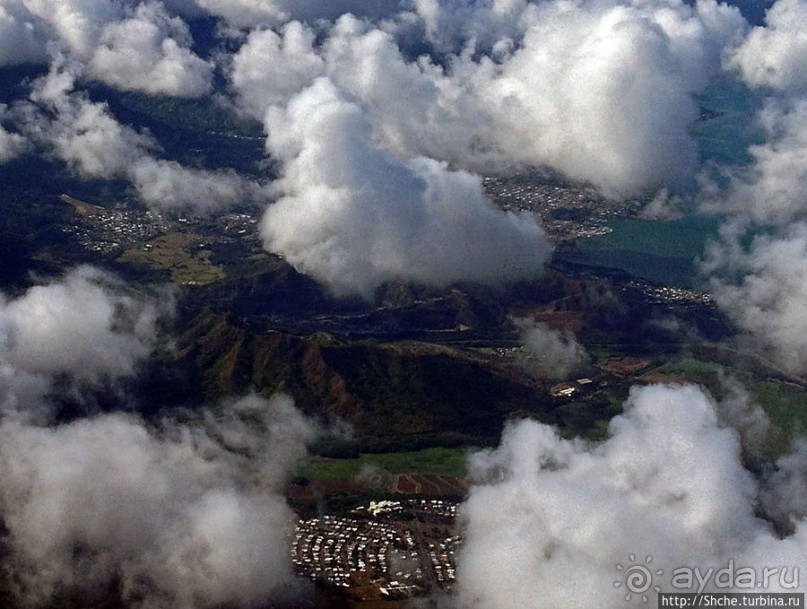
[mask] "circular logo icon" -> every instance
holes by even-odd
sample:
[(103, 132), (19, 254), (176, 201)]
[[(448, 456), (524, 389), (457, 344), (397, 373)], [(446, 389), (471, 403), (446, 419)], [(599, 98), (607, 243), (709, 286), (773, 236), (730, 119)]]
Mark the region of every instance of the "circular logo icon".
[(649, 599), (645, 593), (652, 587), (656, 592), (660, 592), (660, 586), (653, 586), (653, 580), (654, 574), (659, 575), (663, 574), (663, 570), (659, 569), (652, 573), (648, 566), (652, 561), (652, 556), (647, 556), (645, 560), (645, 564), (635, 564), (636, 559), (634, 554), (630, 554), (628, 557), (633, 564), (626, 567), (620, 564), (616, 564), (616, 569), (623, 573), (623, 578), (614, 582), (614, 587), (618, 588), (624, 585), (627, 592), (624, 600), (629, 601), (636, 595), (641, 597), (642, 602), (647, 603)]

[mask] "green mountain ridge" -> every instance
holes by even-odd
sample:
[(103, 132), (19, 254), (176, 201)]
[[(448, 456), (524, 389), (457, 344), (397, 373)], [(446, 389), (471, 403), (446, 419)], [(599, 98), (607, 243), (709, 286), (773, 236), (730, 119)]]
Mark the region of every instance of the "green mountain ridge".
[(204, 310), (178, 340), (178, 351), (169, 365), (191, 370), (189, 384), (199, 387), (201, 400), (210, 402), (229, 395), (251, 391), (267, 394), (281, 391), (290, 394), (305, 412), (327, 419), (347, 420), (354, 428), (357, 448), (364, 451), (411, 450), (428, 446), (489, 443), (496, 440), (506, 419), (520, 413), (563, 425), (552, 412), (556, 405), (543, 384), (534, 381), (515, 365), (504, 365), (470, 350), (413, 341), (390, 341), (371, 340), (344, 342), (323, 332), (304, 337), (278, 332), (254, 333), (232, 322), (229, 315)]

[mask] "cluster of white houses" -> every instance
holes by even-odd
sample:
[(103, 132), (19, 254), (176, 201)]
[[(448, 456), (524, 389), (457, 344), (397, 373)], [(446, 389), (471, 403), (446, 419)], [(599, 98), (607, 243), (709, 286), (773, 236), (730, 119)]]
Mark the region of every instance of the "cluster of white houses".
[(297, 574), (327, 585), (341, 587), (375, 586), (383, 596), (397, 598), (425, 593), (436, 587), (450, 589), (455, 577), (454, 553), (461, 540), (454, 530), (456, 504), (446, 499), (412, 499), (403, 501), (380, 501), (357, 507), (344, 516), (324, 515), (298, 521), (292, 545), (292, 558)]

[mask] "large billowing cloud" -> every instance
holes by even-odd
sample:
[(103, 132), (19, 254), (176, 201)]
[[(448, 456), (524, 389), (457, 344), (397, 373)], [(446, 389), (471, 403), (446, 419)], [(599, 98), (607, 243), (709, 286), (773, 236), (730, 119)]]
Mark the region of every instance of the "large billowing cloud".
[(74, 270), (61, 279), (34, 286), (15, 298), (0, 297), (0, 414), (13, 415), (27, 419), (47, 414), (42, 402), (54, 376), (64, 375), (81, 382), (91, 382), (133, 374), (138, 363), (148, 356), (157, 342), (157, 331), (160, 320), (172, 315), (173, 299), (170, 294), (136, 295), (115, 277), (92, 267), (84, 266)]
[[(287, 26), (282, 32), (254, 32), (234, 58), (231, 81), (244, 108), (257, 117), (268, 104), (283, 103), (298, 88), (323, 75), (362, 100), (382, 145), (404, 156), (428, 156), (471, 171), (491, 173), (526, 167), (551, 167), (575, 179), (591, 181), (611, 194), (632, 194), (666, 185), (680, 188), (688, 183), (698, 162), (696, 146), (688, 130), (698, 113), (693, 97), (720, 68), (721, 50), (741, 33), (744, 22), (736, 10), (706, 0), (693, 7), (680, 3), (628, 5), (609, 4), (515, 4), (503, 13), (517, 12), (517, 40), (502, 38), (485, 54), (458, 52), (437, 65), (425, 56), (414, 62), (405, 58), (394, 35), (347, 15), (335, 23), (321, 44), (315, 44), (314, 32), (299, 24)], [(486, 9), (465, 7), (474, 14)], [(450, 5), (463, 15), (457, 2)]]
[(680, 188), (685, 185), (697, 163), (695, 143), (687, 132), (698, 111), (691, 96), (706, 85), (709, 77), (719, 69), (721, 47), (735, 35), (742, 22), (738, 14), (727, 7), (705, 2), (692, 7), (682, 5), (595, 6), (572, 9), (562, 2), (534, 6), (522, 45), (501, 61), (457, 66), (458, 75), (468, 78), (484, 106), (496, 108), (498, 144), (524, 164), (552, 166), (574, 179), (587, 180), (612, 193), (629, 194), (664, 185)]
[(803, 0), (779, 0), (766, 12), (765, 25), (754, 28), (742, 44), (729, 56), (729, 63), (740, 69), (744, 80), (754, 87), (767, 87), (784, 90), (789, 89), (799, 89), (803, 91), (807, 88), (807, 34), (803, 26), (807, 18), (807, 3)]
[(807, 213), (807, 98), (798, 98), (793, 100), (769, 100), (766, 105), (758, 114), (758, 121), (765, 139), (763, 143), (751, 145), (748, 150), (751, 160), (750, 165), (725, 171), (729, 181), (725, 190), (702, 194), (703, 208), (713, 211), (747, 215), (758, 224), (781, 225), (796, 219), (804, 218)]
[(120, 90), (133, 90), (153, 94), (163, 94), (186, 97), (198, 97), (210, 90), (213, 67), (212, 63), (204, 61), (190, 51), (188, 47), (190, 36), (188, 28), (180, 18), (169, 18), (161, 4), (147, 3), (139, 6), (131, 17), (107, 25), (103, 31), (89, 61), (89, 71), (92, 76)]
[(769, 100), (759, 115), (768, 141), (750, 147), (751, 165), (730, 171), (728, 187), (716, 193), (710, 193), (706, 208), (729, 214), (736, 218), (724, 227), (720, 239), (707, 250), (702, 269), (710, 277), (711, 291), (716, 303), (731, 317), (743, 332), (742, 341), (754, 351), (761, 352), (788, 371), (797, 374), (807, 373), (807, 349), (802, 332), (807, 329), (807, 276), (804, 272), (807, 258), (807, 97), (784, 100)]
[(421, 155), (448, 162), (454, 167), (485, 175), (508, 171), (515, 163), (496, 140), (498, 107), (483, 104), (468, 86), (471, 79), (454, 75), (422, 56), (416, 63), (407, 61), (391, 35), (348, 16), (340, 19), (330, 31), (330, 37), (323, 46), (328, 76), (363, 101), (376, 136), (384, 146), (399, 156), (408, 157)]
[(404, 280), (436, 285), (459, 281), (497, 282), (538, 275), (549, 251), (547, 239), (532, 217), (498, 211), (483, 195), (481, 179), (465, 172), (450, 171), (444, 164), (422, 157), (403, 162), (373, 144), (371, 128), (360, 105), (327, 80), (319, 80), (289, 103), (288, 107), (269, 109), (266, 122), (269, 133), (266, 146), (271, 154), (285, 163), (279, 186), (283, 196), (266, 210), (261, 229), (267, 249), (282, 254), (293, 266), (330, 286), (337, 293), (371, 294), (373, 289), (385, 281)]
[[(214, 65), (192, 53), (188, 25), (168, 11), (188, 16), (210, 13), (242, 28), (263, 27), (252, 32), (233, 62), (232, 83), (245, 110), (261, 118), (267, 106), (284, 103), (323, 74), (363, 101), (377, 137), (385, 148), (408, 157), (426, 156), (475, 173), (508, 171), (546, 165), (575, 179), (590, 180), (610, 194), (624, 195), (664, 186), (685, 187), (698, 159), (688, 129), (698, 110), (691, 98), (719, 68), (721, 50), (742, 30), (743, 22), (737, 10), (706, 0), (690, 6), (682, 2), (541, 4), (515, 0), (439, 3), (423, 0), (404, 6), (395, 1), (348, 0), (344, 2), (220, 0), (149, 2), (2, 0), (5, 19), (0, 22), (16, 45), (8, 50), (8, 62), (42, 58), (45, 49), (61, 51), (83, 66), (80, 78), (100, 80), (120, 89), (181, 96), (196, 96), (209, 92)], [(426, 35), (422, 42), (446, 52), (439, 65), (424, 56), (414, 62), (398, 48), (406, 26), (408, 36)], [(312, 24), (320, 35), (317, 43), (312, 31), (294, 18)], [(264, 29), (287, 24), (283, 32)], [(333, 27), (316, 20), (335, 19)], [(350, 11), (367, 20), (344, 16)]]
[(745, 339), (751, 346), (791, 372), (799, 374), (807, 371), (807, 343), (804, 339), (807, 324), (807, 223), (797, 222), (780, 231), (756, 236), (748, 247), (743, 246), (744, 230), (727, 225), (721, 239), (709, 248), (703, 264), (704, 270), (712, 276), (710, 290), (717, 304), (732, 317), (746, 335)]
[(0, 9), (0, 65), (46, 60), (55, 51), (64, 52), (76, 60), (87, 64), (86, 78), (99, 80), (123, 90), (135, 90), (155, 94), (196, 97), (207, 92), (210, 88), (213, 66), (190, 51), (190, 37), (188, 27), (181, 19), (169, 16), (161, 2), (114, 2), (110, 0), (1, 0)]
[[(340, 87), (360, 100), (373, 127), (374, 135), (383, 147), (402, 157), (423, 156), (451, 162), (457, 166), (494, 172), (503, 169), (503, 161), (491, 144), (492, 117), (461, 86), (424, 58), (418, 63), (408, 63), (391, 35), (353, 17), (345, 16), (329, 30), (328, 38), (321, 47), (315, 44), (316, 35), (313, 29), (296, 22), (291, 23), (277, 33), (271, 31), (253, 32), (234, 57), (230, 78), (239, 106), (255, 118), (263, 119), (267, 108), (272, 105), (283, 105), (317, 78), (325, 75)], [(475, 159), (472, 164), (465, 157)]]
[(277, 32), (270, 29), (252, 31), (233, 58), (230, 74), (230, 80), (236, 95), (240, 108), (254, 118), (262, 120), (268, 107), (276, 105), (284, 105), (295, 95), (310, 84), (325, 72), (325, 60), (314, 50), (316, 32), (299, 22), (292, 22)]
[[(498, 46), (492, 57), (467, 53), (450, 56), (439, 65), (425, 56), (413, 62), (404, 56), (394, 35), (364, 21), (344, 15), (319, 39), (313, 28), (293, 21), (279, 31), (253, 31), (232, 61), (228, 76), (238, 104), (248, 114), (264, 120), (268, 135), (268, 153), (282, 163), (281, 199), (265, 214), (264, 237), (268, 249), (282, 254), (298, 269), (342, 292), (366, 293), (390, 278), (438, 284), (461, 280), (493, 281), (523, 277), (543, 255), (506, 236), (515, 228), (513, 215), (497, 221), (468, 174), (443, 170), (441, 164), (478, 173), (506, 172), (525, 167), (550, 167), (576, 179), (592, 181), (609, 194), (633, 194), (662, 186), (685, 187), (699, 159), (689, 128), (698, 111), (692, 97), (720, 67), (721, 49), (743, 29), (738, 11), (706, 1), (695, 6), (644, 4), (640, 6), (584, 5), (574, 8), (558, 3), (523, 6), (517, 21), (523, 35), (517, 44)], [(466, 226), (456, 226), (458, 214), (445, 211), (462, 199)], [(431, 203), (438, 180), (447, 203)]]
[(278, 491), (288, 470), (305, 452), (305, 444), (313, 439), (316, 429), (295, 410), (289, 399), (250, 397), (225, 405), (222, 416), (194, 424), (165, 421), (156, 428), (131, 415), (112, 414), (47, 428), (12, 422), (0, 423), (0, 515), (8, 532), (4, 552), (11, 554), (6, 564), (19, 586), (18, 594), (28, 601), (45, 601), (57, 590), (81, 590), (85, 598), (116, 588), (125, 602), (154, 609), (172, 607), (183, 609), (223, 606), (249, 606), (287, 592), (293, 578), (288, 546), (293, 514)]
[[(610, 423), (611, 438), (598, 446), (559, 438), (556, 430), (534, 422), (523, 422), (507, 427), (499, 449), (478, 453), (471, 461), (471, 473), (477, 480), (461, 510), (466, 537), (458, 558), (458, 604), (462, 607), (509, 608), (602, 607), (615, 609), (625, 606), (626, 570), (634, 561), (647, 567), (655, 585), (667, 592), (676, 591), (672, 581), (673, 570), (682, 567), (720, 570), (730, 563), (759, 569), (789, 567), (784, 585), (794, 580), (794, 567), (802, 568), (807, 546), (807, 524), (799, 515), (792, 536), (782, 539), (774, 536), (769, 523), (754, 515), (759, 489), (751, 474), (741, 466), (739, 434), (720, 425), (713, 400), (695, 386), (651, 386), (632, 390), (625, 412)], [(640, 604), (642, 593), (654, 604), (656, 593), (652, 586), (631, 598)], [(801, 459), (780, 462), (781, 471), (801, 464)], [(769, 591), (784, 590), (777, 575), (770, 583)], [(715, 590), (713, 578), (706, 590)]]
[(14, 366), (35, 373), (68, 373), (73, 377), (91, 379), (103, 374), (116, 375), (131, 374), (136, 363), (147, 355), (156, 341), (156, 329), (159, 318), (170, 311), (171, 300), (162, 303), (133, 295), (114, 277), (92, 267), (84, 266), (71, 272), (61, 280), (31, 287), (22, 296), (2, 302), (0, 310), (4, 340), (4, 355)]
[[(182, 20), (210, 15), (235, 28), (246, 30), (281, 25), (294, 19), (315, 23), (321, 20), (334, 20), (347, 13), (374, 20), (393, 16), (402, 7), (399, 0), (335, 0), (327, 2), (316, 0), (0, 0), (0, 65), (47, 60), (49, 43), (78, 58), (95, 64), (96, 77), (115, 86), (174, 95), (197, 95), (205, 92), (210, 78), (210, 65), (191, 52), (187, 25)], [(128, 83), (118, 69), (133, 71), (132, 81)], [(145, 75), (151, 71), (157, 82), (149, 82)], [(198, 78), (204, 81), (191, 86)]]

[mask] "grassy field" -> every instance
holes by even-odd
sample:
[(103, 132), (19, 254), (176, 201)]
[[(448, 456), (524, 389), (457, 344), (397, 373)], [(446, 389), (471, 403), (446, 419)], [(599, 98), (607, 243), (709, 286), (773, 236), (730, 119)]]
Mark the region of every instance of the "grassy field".
[(710, 387), (719, 382), (720, 375), (723, 371), (728, 372), (723, 366), (710, 362), (706, 362), (690, 358), (686, 358), (665, 364), (652, 371), (653, 373), (677, 378), (694, 383), (698, 383)]
[(745, 370), (728, 368), (719, 364), (688, 358), (666, 364), (652, 372), (704, 385), (718, 399), (723, 391), (721, 378), (729, 375), (738, 379), (749, 393), (754, 403), (760, 406), (767, 414), (771, 423), (771, 430), (762, 449), (771, 454), (777, 454), (787, 450), (793, 437), (807, 434), (807, 389), (798, 385), (771, 378), (760, 378)]
[(431, 448), (413, 452), (362, 454), (357, 458), (345, 459), (318, 459), (310, 461), (298, 471), (297, 475), (313, 480), (338, 479), (351, 479), (365, 472), (379, 470), (390, 474), (413, 473), (430, 473), (464, 477), (466, 470), (465, 463), (466, 455), (473, 449), (465, 448)]
[(173, 282), (179, 285), (206, 285), (222, 279), (226, 276), (225, 272), (210, 261), (211, 251), (197, 249), (202, 237), (193, 234), (171, 233), (154, 239), (143, 245), (138, 245), (127, 250), (118, 258), (121, 262), (137, 264), (170, 271)]
[(775, 437), (771, 441), (779, 440), (776, 444), (787, 441), (794, 436), (807, 434), (807, 392), (802, 388), (783, 383), (766, 380), (756, 384), (750, 389), (756, 402), (761, 405), (766, 412), (774, 428)]

